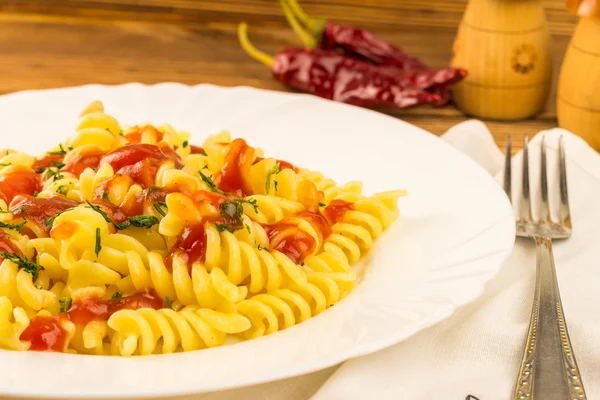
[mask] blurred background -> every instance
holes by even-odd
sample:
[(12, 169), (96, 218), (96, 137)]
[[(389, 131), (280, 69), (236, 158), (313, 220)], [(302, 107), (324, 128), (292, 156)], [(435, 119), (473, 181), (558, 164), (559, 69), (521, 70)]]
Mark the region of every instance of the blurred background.
[[(0, 0), (0, 94), (22, 90), (72, 86), (90, 83), (115, 84), (130, 82), (151, 83), (173, 81), (192, 85), (202, 83), (230, 86), (243, 85), (285, 91), (290, 90), (274, 80), (268, 68), (248, 57), (239, 46), (236, 30), (242, 20), (249, 24), (252, 41), (257, 47), (271, 54), (288, 47), (300, 47), (301, 43), (289, 27), (276, 0)], [(301, 0), (302, 7), (311, 15), (328, 17), (336, 22), (364, 28), (389, 41), (433, 67), (447, 67), (452, 57), (453, 45), (468, 0)], [(486, 121), (501, 146), (508, 133), (518, 140), (525, 134), (556, 126), (556, 83), (564, 55), (578, 20), (577, 16), (568, 12), (564, 0), (542, 0), (552, 38), (551, 45), (553, 68), (552, 86), (545, 110), (534, 118), (510, 123)], [(451, 105), (443, 108), (423, 107), (388, 112), (437, 134), (466, 119), (462, 112)]]

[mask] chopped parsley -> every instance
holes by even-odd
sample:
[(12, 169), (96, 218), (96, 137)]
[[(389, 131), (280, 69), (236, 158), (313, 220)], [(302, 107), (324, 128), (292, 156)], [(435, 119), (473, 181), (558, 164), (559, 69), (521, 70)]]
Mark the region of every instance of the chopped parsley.
[(325, 203), (319, 202), (319, 207), (324, 207), (327, 205)]
[(212, 179), (207, 176), (203, 174), (201, 170), (197, 171), (200, 175), (203, 182), (214, 192), (222, 194), (226, 193), (221, 190), (220, 190), (212, 180)]
[(246, 230), (249, 232), (247, 233), (251, 233), (251, 230), (249, 225), (247, 224), (245, 224)]
[(198, 154), (204, 155), (202, 156), (207, 156), (207, 154), (205, 150), (203, 148), (202, 151)]
[(233, 227), (227, 224), (216, 224), (216, 227), (219, 232), (227, 231), (231, 233), (233, 233), (234, 232)]
[(52, 226), (55, 219), (60, 215), (65, 212), (71, 210), (69, 209), (65, 210), (64, 210), (58, 213), (52, 217), (45, 221), (45, 225), (48, 226)]
[[(135, 227), (142, 227), (149, 228), (159, 223), (158, 218), (152, 215), (138, 215), (140, 216), (129, 217), (127, 221), (119, 225), (124, 225), (128, 224)], [(120, 229), (125, 229), (124, 227)]]
[(39, 192), (38, 191), (34, 191), (33, 196), (34, 198), (38, 196), (39, 194)]
[(268, 252), (269, 251), (268, 248), (264, 247), (263, 247), (259, 244), (257, 248), (259, 250), (263, 250)]
[(60, 185), (57, 189), (56, 192), (62, 195), (66, 195), (68, 192), (68, 187), (64, 185)]
[(99, 206), (93, 204), (87, 200), (86, 201), (91, 208), (102, 216), (106, 222), (110, 223), (119, 230), (123, 230), (131, 226), (138, 227), (142, 227), (149, 228), (159, 223), (159, 219), (154, 216), (146, 215), (141, 215), (127, 218), (129, 219), (122, 223), (116, 223), (108, 216), (106, 212), (102, 210)]
[(65, 166), (65, 164), (61, 162), (58, 162), (54, 160), (51, 160), (51, 164), (52, 166), (57, 168), (59, 169)]
[(12, 163), (0, 163), (0, 166), (3, 166), (4, 167), (12, 165)]
[(52, 177), (54, 181), (65, 178), (64, 177), (64, 175), (57, 169), (47, 168), (45, 171), (45, 179), (48, 179)]
[(20, 212), (24, 212), (26, 211), (24, 207), (20, 206), (22, 207), (17, 207), (12, 210), (13, 214), (16, 211)]
[(111, 298), (112, 299), (118, 299), (123, 297), (122, 293), (121, 293), (117, 291), (118, 292), (113, 293), (113, 294)]
[(65, 149), (63, 148), (62, 144), (59, 144), (59, 146), (60, 150), (47, 152), (47, 154), (56, 155), (65, 155), (67, 153)]
[(97, 227), (95, 233), (95, 253), (97, 258), (99, 254), (102, 249), (101, 240), (101, 232), (99, 227)]
[(2, 214), (6, 214), (11, 212), (8, 210), (2, 210), (1, 206), (0, 209), (0, 213)]
[(274, 185), (275, 191), (278, 191), (278, 181), (274, 180)]
[(106, 200), (108, 201), (109, 199), (108, 193), (107, 192), (103, 192), (101, 196), (101, 199)]
[(63, 298), (59, 299), (60, 309), (60, 313), (69, 311), (72, 306), (72, 298), (68, 297)]
[(43, 267), (36, 263), (27, 259), (27, 257), (21, 257), (17, 254), (13, 253), (2, 252), (0, 255), (6, 259), (16, 264), (20, 268), (31, 274), (34, 281), (38, 279), (39, 271), (44, 269)]
[[(280, 167), (280, 163), (276, 163), (272, 169), (268, 171), (266, 179), (266, 186), (265, 184), (266, 190), (266, 194), (269, 194), (271, 184), (272, 176), (277, 174), (281, 172)], [(275, 190), (277, 190), (277, 185), (275, 185)]]
[(11, 224), (5, 223), (0, 221), (0, 228), (5, 228), (17, 231), (19, 233), (21, 233), (21, 228), (28, 222), (26, 221), (21, 222), (23, 223), (17, 224)]
[(172, 302), (168, 296), (167, 295), (165, 299), (168, 307), (168, 308), (173, 309), (173, 305)]
[(207, 171), (209, 169), (208, 165), (204, 165), (202, 169), (206, 169)]
[(162, 216), (166, 216), (166, 213), (163, 208), (167, 208), (167, 204), (165, 202), (161, 201), (157, 202), (153, 205), (157, 212)]
[(182, 143), (182, 147), (184, 148), (188, 147), (188, 142), (187, 140)]

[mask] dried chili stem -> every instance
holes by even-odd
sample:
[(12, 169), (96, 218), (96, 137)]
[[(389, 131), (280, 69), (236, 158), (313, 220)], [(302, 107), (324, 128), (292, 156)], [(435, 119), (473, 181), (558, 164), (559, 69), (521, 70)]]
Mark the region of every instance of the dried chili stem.
[(319, 40), (325, 28), (326, 20), (325, 18), (318, 18), (310, 17), (300, 6), (296, 0), (283, 0), (289, 8), (296, 18), (301, 23), (308, 28), (312, 35), (315, 40)]
[(289, 24), (294, 31), (299, 37), (302, 42), (306, 48), (313, 49), (318, 45), (316, 38), (308, 31), (302, 26), (297, 17), (286, 0), (280, 0), (280, 5)]
[(249, 56), (259, 61), (268, 67), (271, 68), (274, 62), (274, 58), (265, 53), (253, 46), (248, 37), (247, 31), (248, 27), (246, 23), (243, 22), (238, 25), (238, 38), (243, 49)]

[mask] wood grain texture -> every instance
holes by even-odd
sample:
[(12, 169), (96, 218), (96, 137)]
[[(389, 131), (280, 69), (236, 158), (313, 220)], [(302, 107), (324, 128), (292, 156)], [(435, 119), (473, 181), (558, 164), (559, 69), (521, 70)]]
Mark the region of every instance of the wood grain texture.
[[(117, 84), (134, 81), (145, 83), (173, 81), (189, 84), (210, 83), (226, 86), (246, 85), (273, 90), (289, 90), (273, 80), (268, 69), (245, 56), (237, 43), (236, 28), (240, 20), (249, 22), (252, 42), (269, 53), (300, 44), (285, 22), (276, 0), (0, 0), (0, 94), (22, 90), (72, 86), (90, 83)], [(313, 15), (325, 15), (339, 22), (365, 27), (435, 67), (447, 66), (451, 60), (453, 42), (466, 5), (466, 0), (300, 0), (306, 11)], [(562, 60), (577, 21), (566, 9), (563, 0), (545, 0), (544, 5), (550, 31), (552, 35), (553, 85), (546, 109), (534, 119), (513, 123), (486, 121), (501, 146), (507, 134), (512, 134), (513, 142), (520, 143), (524, 134), (532, 135), (540, 130), (556, 126), (556, 82)], [(437, 134), (441, 134), (452, 125), (468, 118), (454, 107), (434, 108), (423, 107), (393, 112), (389, 113)]]

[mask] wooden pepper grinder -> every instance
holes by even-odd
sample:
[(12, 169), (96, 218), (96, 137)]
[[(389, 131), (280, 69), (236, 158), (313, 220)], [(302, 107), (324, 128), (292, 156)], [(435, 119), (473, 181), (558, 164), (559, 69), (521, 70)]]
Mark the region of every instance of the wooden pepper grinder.
[(467, 7), (454, 44), (452, 66), (468, 69), (468, 77), (453, 88), (454, 103), (467, 114), (482, 118), (505, 120), (514, 120), (528, 118), (540, 112), (545, 106), (551, 85), (552, 69), (549, 33), (541, 0), (470, 0)]
[(569, 9), (581, 17), (570, 43), (563, 62), (559, 79), (557, 102), (557, 109), (559, 126), (570, 131), (586, 140), (594, 148), (600, 151), (600, 21), (600, 6), (596, 0), (570, 0), (566, 2)]

